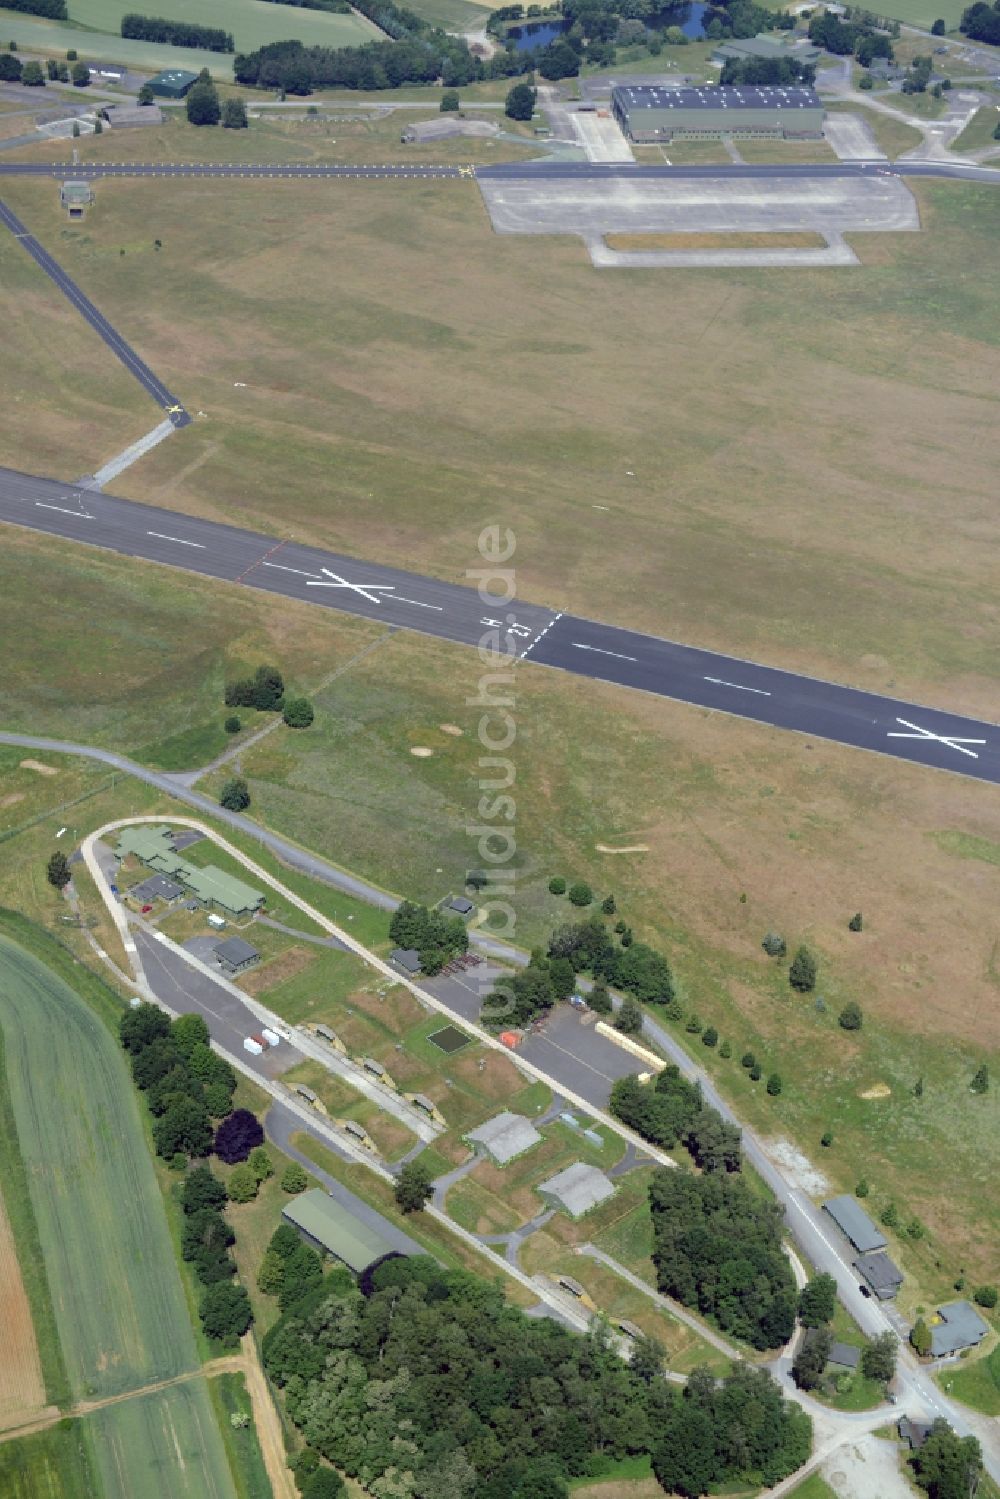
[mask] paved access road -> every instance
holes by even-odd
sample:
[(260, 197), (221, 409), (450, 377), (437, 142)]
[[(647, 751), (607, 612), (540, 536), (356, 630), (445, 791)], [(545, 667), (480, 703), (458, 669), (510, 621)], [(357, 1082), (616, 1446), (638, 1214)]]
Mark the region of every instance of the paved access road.
[(0, 520), (136, 557), (320, 605), (464, 645), (496, 644), (513, 657), (797, 732), (993, 782), (1000, 783), (1000, 726), (921, 706), (562, 613), (533, 603), (484, 604), (474, 589), (114, 497), (7, 470), (0, 470)]
[(182, 405), (115, 329), (112, 325), (26, 227), (13, 211), (0, 200), (0, 222), (14, 234), (28, 253), (94, 329), (129, 372), (166, 413), (175, 429), (189, 425), (191, 418)]
[(78, 163), (0, 162), (0, 176), (89, 180), (113, 177), (399, 179), (535, 179), (539, 178), (612, 179), (688, 178), (701, 179), (751, 178), (774, 179), (814, 179), (866, 176), (879, 173), (899, 177), (938, 177), (1000, 185), (1000, 170), (958, 162), (920, 161), (891, 162), (881, 159), (810, 164), (681, 165), (622, 163), (574, 162), (541, 159), (486, 165), (443, 165), (404, 163), (371, 165), (349, 164), (160, 163)]

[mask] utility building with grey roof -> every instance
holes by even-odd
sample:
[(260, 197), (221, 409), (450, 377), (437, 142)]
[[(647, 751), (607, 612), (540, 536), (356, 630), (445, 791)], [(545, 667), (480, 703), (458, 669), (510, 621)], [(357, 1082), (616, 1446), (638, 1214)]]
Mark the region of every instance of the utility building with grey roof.
[(608, 1177), (597, 1168), (583, 1162), (576, 1162), (552, 1178), (540, 1184), (538, 1191), (551, 1207), (564, 1209), (572, 1218), (579, 1218), (614, 1194), (614, 1186)]
[(542, 1136), (527, 1118), (506, 1110), (466, 1134), (465, 1138), (479, 1153), (487, 1155), (498, 1166), (504, 1166), (541, 1142)]
[(611, 95), (612, 111), (626, 137), (638, 143), (667, 142), (676, 138), (717, 138), (723, 135), (793, 139), (817, 139), (823, 135), (824, 108), (814, 88), (802, 86), (757, 86), (741, 85), (680, 88), (643, 85), (614, 87)]
[(859, 1254), (866, 1255), (886, 1247), (887, 1241), (868, 1215), (860, 1206), (853, 1196), (844, 1195), (828, 1200), (822, 1207)]

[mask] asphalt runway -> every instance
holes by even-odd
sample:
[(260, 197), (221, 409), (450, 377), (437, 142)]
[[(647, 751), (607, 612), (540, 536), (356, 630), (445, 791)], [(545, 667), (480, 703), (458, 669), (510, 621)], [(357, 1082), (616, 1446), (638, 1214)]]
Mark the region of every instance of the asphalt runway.
[(1000, 184), (1000, 170), (978, 166), (929, 161), (888, 161), (881, 159), (815, 164), (682, 165), (623, 163), (566, 162), (535, 160), (478, 166), (402, 163), (373, 165), (343, 164), (161, 163), (45, 163), (0, 161), (0, 176), (88, 180), (143, 177), (281, 179), (309, 178), (386, 180), (391, 179), (614, 179), (692, 178), (724, 180), (728, 178), (799, 179), (873, 176), (929, 177)]
[(485, 646), (518, 659), (777, 727), (991, 782), (1000, 783), (1000, 726), (812, 678), (560, 612), (522, 600), (485, 602), (476, 589), (325, 551), (313, 547), (0, 468), (0, 521), (233, 583), (237, 583), (468, 646)]
[(175, 428), (182, 428), (192, 421), (189, 413), (61, 267), (58, 263), (30, 232), (14, 212), (0, 200), (0, 223), (6, 226), (45, 273), (100, 336), (112, 352), (167, 415)]

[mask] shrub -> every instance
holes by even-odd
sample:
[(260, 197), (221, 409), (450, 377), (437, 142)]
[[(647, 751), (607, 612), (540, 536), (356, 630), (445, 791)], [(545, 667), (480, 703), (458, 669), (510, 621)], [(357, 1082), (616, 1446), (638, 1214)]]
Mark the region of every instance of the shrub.
[(58, 889), (62, 889), (71, 882), (72, 875), (67, 858), (61, 851), (57, 850), (49, 858), (46, 869), (46, 877), (49, 884)]
[(240, 718), (236, 715), (228, 715), (224, 722), (224, 728), (225, 732), (231, 735), (239, 732), (242, 726)]
[(932, 1335), (923, 1317), (917, 1317), (910, 1334), (910, 1341), (917, 1354), (921, 1357), (925, 1357), (930, 1353), (932, 1344)]
[(989, 1085), (989, 1076), (987, 1064), (983, 1064), (976, 1073), (970, 1085), (970, 1091), (977, 1094), (984, 1094), (988, 1091)]
[(593, 893), (590, 886), (586, 882), (580, 881), (570, 886), (568, 892), (568, 900), (577, 907), (584, 907), (592, 903)]
[(869, 1194), (870, 1188), (868, 1182), (862, 1178), (856, 1185), (854, 1190), (855, 1196), (861, 1199), (866, 1198)]
[(439, 112), (457, 112), (460, 107), (460, 98), (458, 92), (454, 90), (446, 90), (442, 95), (439, 107)]
[(719, 1056), (724, 1059), (729, 1059), (732, 1055), (732, 1050), (731, 1043), (727, 1040), (723, 1040), (719, 1048)]
[(266, 1149), (262, 1145), (252, 1149), (247, 1160), (259, 1183), (274, 1175), (274, 1166)]
[(886, 1226), (896, 1229), (900, 1227), (900, 1219), (898, 1209), (893, 1201), (890, 1201), (883, 1210), (880, 1216), (880, 1221)]
[(550, 893), (557, 896), (565, 894), (567, 889), (567, 882), (564, 877), (555, 876), (550, 879), (548, 887)]
[(227, 1185), (227, 1190), (230, 1200), (239, 1204), (247, 1203), (256, 1197), (259, 1189), (259, 1180), (252, 1166), (247, 1162), (233, 1169)]
[(704, 1045), (710, 1048), (714, 1048), (718, 1041), (718, 1032), (714, 1026), (707, 1026), (703, 1032), (701, 1038)]
[(67, 62), (73, 62), (77, 60), (78, 54), (75, 49), (69, 49), (66, 54), (66, 58)]
[(846, 1004), (838, 1017), (838, 1022), (841, 1028), (850, 1031), (862, 1029), (863, 1017), (860, 1006), (852, 1001)]
[(602, 978), (595, 981), (587, 1000), (589, 1007), (596, 1013), (603, 1016), (611, 1013), (613, 1006), (606, 982)]
[(224, 129), (248, 129), (248, 121), (245, 103), (242, 98), (227, 98), (222, 105), (221, 123)]
[(778, 957), (785, 956), (787, 949), (785, 939), (779, 934), (769, 931), (762, 940), (762, 947), (769, 956)]
[(750, 1051), (746, 1051), (741, 1058), (741, 1065), (748, 1070), (752, 1068), (755, 1064), (756, 1060), (754, 1054)]
[(281, 1189), (290, 1194), (296, 1194), (305, 1190), (308, 1184), (308, 1177), (303, 1167), (296, 1162), (291, 1162), (284, 1170), (280, 1181)]
[(239, 1285), (223, 1282), (210, 1286), (202, 1299), (199, 1310), (204, 1330), (207, 1336), (219, 1342), (225, 1347), (235, 1347), (239, 1339), (249, 1328), (253, 1319), (251, 1306), (246, 1291)]
[(749, 1072), (750, 1079), (755, 1082), (759, 1081), (763, 1075), (761, 1066), (756, 1062), (751, 1068)]
[(973, 1298), (976, 1303), (984, 1308), (991, 1309), (996, 1307), (998, 1302), (998, 1290), (996, 1285), (989, 1284), (977, 1287), (973, 1293)]
[(827, 1130), (822, 1134), (820, 1141), (821, 1146), (828, 1149), (833, 1143), (833, 1135), (831, 1131)]
[(796, 953), (789, 970), (789, 982), (792, 988), (801, 993), (809, 992), (815, 988), (817, 972), (817, 967), (815, 959), (809, 950), (804, 946), (800, 946)]
[(771, 1073), (767, 1079), (766, 1090), (770, 1096), (778, 1096), (782, 1092), (783, 1084), (781, 1076), (776, 1073)]
[(602, 913), (609, 916), (615, 914), (617, 909), (615, 898), (613, 894), (609, 893), (601, 903), (601, 907)]
[(284, 724), (294, 729), (308, 728), (313, 722), (315, 715), (312, 703), (306, 698), (302, 697), (288, 700), (285, 705), (283, 712)]
[(626, 1035), (635, 1035), (641, 1032), (643, 1024), (642, 1010), (637, 1001), (630, 997), (626, 997), (620, 1007), (614, 1023), (616, 1029)]
[(228, 810), (241, 813), (249, 807), (251, 799), (247, 782), (244, 778), (236, 777), (226, 782), (222, 789), (219, 799), (220, 805)]
[(850, 931), (855, 932), (861, 932), (863, 928), (863, 918), (861, 912), (856, 912), (849, 921), (848, 926)]
[(185, 109), (188, 122), (196, 126), (214, 126), (219, 123), (221, 116), (221, 105), (217, 89), (213, 83), (199, 79), (191, 88), (185, 97)]
[(702, 1023), (697, 1015), (692, 1013), (687, 1020), (685, 1028), (688, 1033), (694, 1035), (700, 1034), (702, 1030)]

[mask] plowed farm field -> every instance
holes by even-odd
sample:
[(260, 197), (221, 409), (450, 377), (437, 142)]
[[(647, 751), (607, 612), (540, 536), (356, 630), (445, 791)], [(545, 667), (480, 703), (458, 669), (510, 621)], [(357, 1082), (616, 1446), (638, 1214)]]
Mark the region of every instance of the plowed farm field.
[(28, 1301), (10, 1225), (2, 1200), (0, 1200), (0, 1326), (4, 1331), (4, 1350), (0, 1365), (0, 1431), (19, 1425), (38, 1415), (46, 1403), (41, 1364)]

